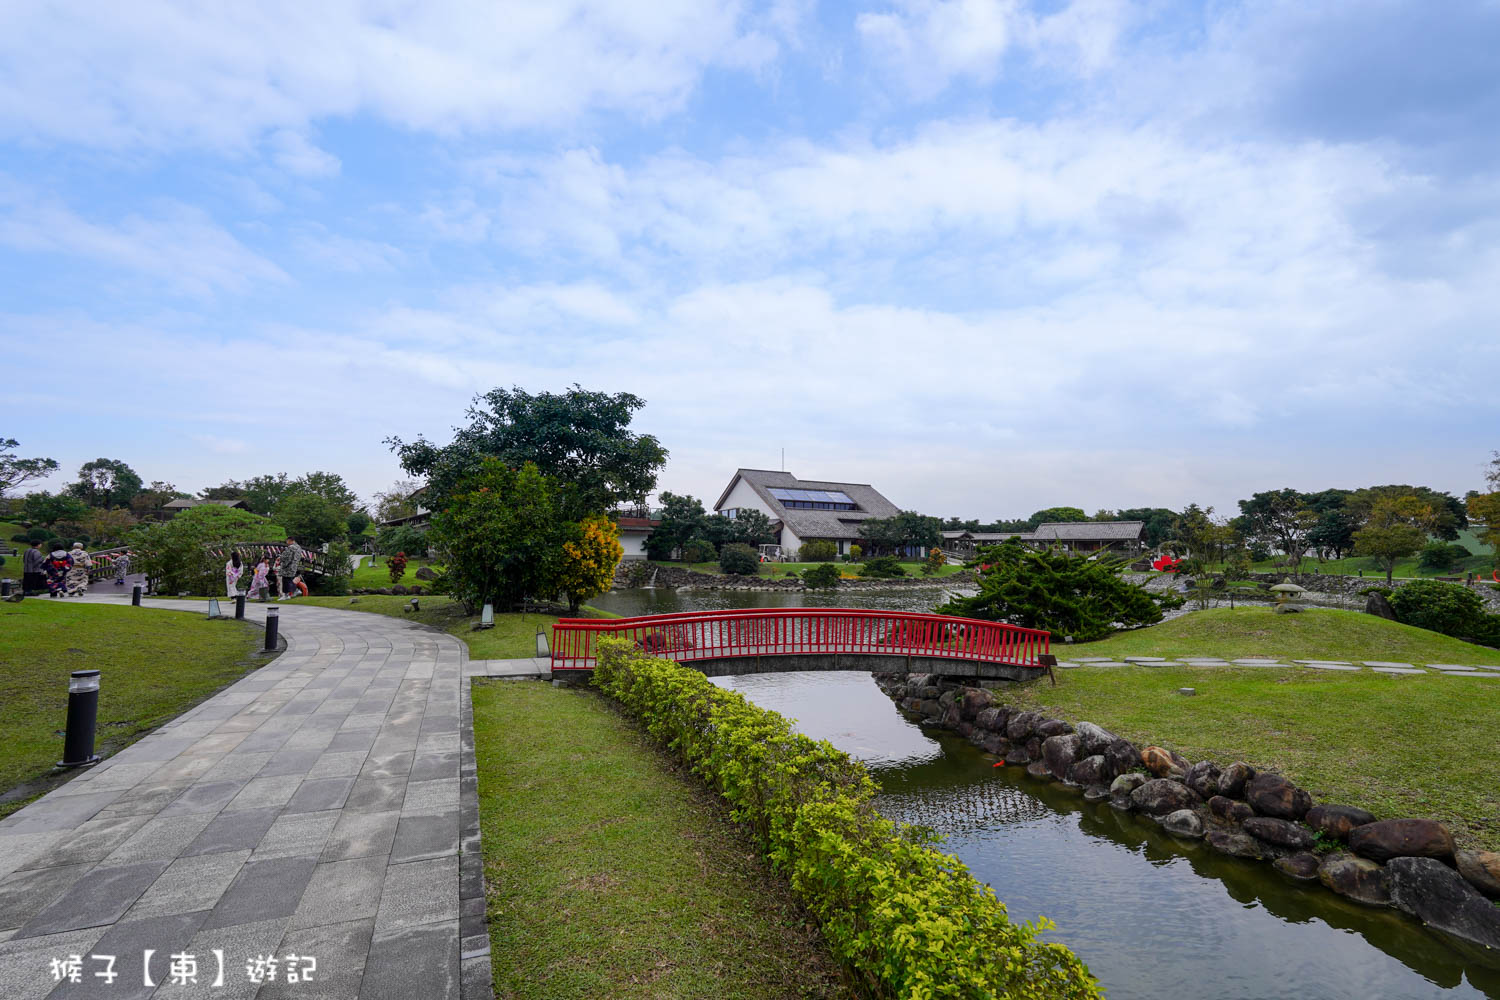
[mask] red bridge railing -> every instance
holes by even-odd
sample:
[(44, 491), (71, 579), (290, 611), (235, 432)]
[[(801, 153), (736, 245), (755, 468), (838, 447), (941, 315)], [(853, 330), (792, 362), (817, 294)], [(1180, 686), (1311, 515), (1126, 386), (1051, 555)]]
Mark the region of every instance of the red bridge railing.
[(1043, 669), (1037, 658), (1050, 651), (1050, 633), (1007, 624), (948, 616), (850, 609), (802, 608), (694, 612), (619, 619), (560, 619), (552, 629), (552, 670), (593, 670), (599, 637), (625, 638), (649, 653), (683, 662), (753, 656), (822, 653), (908, 655), (992, 663)]

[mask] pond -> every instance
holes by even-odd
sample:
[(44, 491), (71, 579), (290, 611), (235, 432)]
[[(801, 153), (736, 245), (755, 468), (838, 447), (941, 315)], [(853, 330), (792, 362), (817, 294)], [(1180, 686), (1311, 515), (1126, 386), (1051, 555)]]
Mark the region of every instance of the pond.
[(672, 588), (643, 588), (617, 589), (589, 600), (589, 605), (624, 617), (694, 611), (713, 611), (739, 608), (820, 607), (848, 607), (888, 611), (927, 612), (953, 594), (973, 594), (973, 589), (946, 588), (939, 586), (916, 586), (883, 590), (855, 590), (824, 592), (784, 591), (680, 590)]
[(1058, 925), (1047, 936), (1073, 948), (1101, 981), (1111, 999), (1212, 996), (1218, 1000), (1416, 998), (1500, 998), (1500, 965), (1485, 966), (1397, 911), (1365, 908), (1323, 890), (1294, 884), (1269, 866), (1219, 855), (1204, 845), (1175, 840), (1147, 822), (1026, 776), (1021, 768), (993, 768), (994, 759), (955, 735), (920, 728), (905, 718), (864, 672), (766, 673), (715, 679), (761, 705), (797, 719), (800, 731), (829, 741), (868, 764), (882, 787), (880, 809), (892, 818), (931, 826), (947, 837), (945, 849), (961, 858), (978, 878), (992, 884), (1014, 918), (1028, 920), (1042, 913)]

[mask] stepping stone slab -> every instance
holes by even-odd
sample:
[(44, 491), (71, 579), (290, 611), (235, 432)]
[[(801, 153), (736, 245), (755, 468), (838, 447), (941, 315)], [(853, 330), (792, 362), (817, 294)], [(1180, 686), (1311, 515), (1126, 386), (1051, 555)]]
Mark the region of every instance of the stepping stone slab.
[(1237, 665), (1247, 666), (1278, 667), (1285, 666), (1285, 664), (1279, 661), (1260, 658), (1244, 658), (1231, 661)]
[(1341, 665), (1346, 666), (1351, 665), (1350, 661), (1318, 660), (1320, 659), (1298, 659), (1291, 662), (1306, 665)]
[(1360, 667), (1348, 664), (1326, 663), (1308, 662), (1303, 665), (1311, 669), (1333, 671), (1360, 671)]
[(1500, 678), (1500, 673), (1494, 672), (1462, 672), (1450, 671), (1445, 673), (1449, 676), (1457, 676), (1481, 678)]
[(1426, 664), (1428, 668), (1446, 672), (1457, 671), (1471, 671), (1480, 669), (1473, 666), (1453, 664)]
[(1406, 668), (1410, 669), (1414, 668), (1414, 664), (1394, 661), (1363, 661), (1364, 665), (1374, 668)]
[(1055, 665), (1061, 669), (1075, 669), (1084, 665), (1079, 662), (1060, 661)]
[(1163, 657), (1145, 656), (1128, 656), (1123, 658), (1126, 662), (1149, 663), (1154, 663), (1163, 662), (1167, 659)]
[(1136, 665), (1141, 666), (1154, 668), (1163, 667), (1181, 667), (1187, 664), (1177, 661), (1161, 660), (1163, 661), (1143, 662), (1137, 662)]
[(1107, 668), (1126, 667), (1132, 665), (1126, 662), (1114, 661), (1094, 661), (1083, 665), (1093, 667), (1103, 667)]
[(1088, 664), (1089, 663), (1112, 662), (1109, 657), (1083, 657), (1081, 658), (1076, 658), (1076, 662)]
[(1425, 674), (1427, 671), (1418, 668), (1410, 667), (1395, 667), (1384, 666), (1373, 668), (1374, 672), (1386, 674)]

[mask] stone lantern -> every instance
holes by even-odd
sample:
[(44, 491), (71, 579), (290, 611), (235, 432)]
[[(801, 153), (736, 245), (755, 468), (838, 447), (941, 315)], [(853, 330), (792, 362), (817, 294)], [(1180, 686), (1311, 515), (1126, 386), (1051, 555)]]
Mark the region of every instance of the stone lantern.
[(1273, 611), (1277, 613), (1294, 613), (1303, 609), (1300, 601), (1307, 590), (1294, 583), (1284, 582), (1271, 587), (1270, 591), (1275, 595), (1276, 603), (1273, 607)]

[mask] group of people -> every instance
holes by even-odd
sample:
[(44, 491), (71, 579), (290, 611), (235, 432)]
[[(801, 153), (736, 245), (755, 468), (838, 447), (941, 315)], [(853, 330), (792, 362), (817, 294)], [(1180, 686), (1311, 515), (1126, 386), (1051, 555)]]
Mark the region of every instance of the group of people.
[(45, 591), (50, 598), (81, 596), (87, 592), (90, 571), (95, 564), (81, 542), (75, 542), (69, 550), (59, 545), (49, 552), (42, 550), (42, 542), (33, 540), (23, 556), (22, 594), (26, 596), (38, 595)]
[[(284, 547), (277, 555), (273, 564), (269, 556), (263, 554), (252, 569), (250, 582), (246, 594), (247, 598), (257, 598), (263, 602), (271, 599), (288, 600), (308, 594), (308, 589), (300, 574), (301, 562), (306, 552), (292, 539), (288, 538)], [(231, 552), (225, 566), (225, 578), (227, 594), (231, 599), (239, 595), (239, 584), (247, 565), (237, 550)]]

